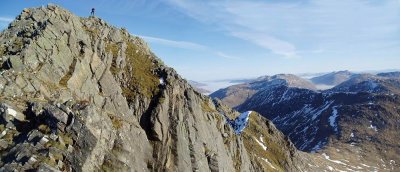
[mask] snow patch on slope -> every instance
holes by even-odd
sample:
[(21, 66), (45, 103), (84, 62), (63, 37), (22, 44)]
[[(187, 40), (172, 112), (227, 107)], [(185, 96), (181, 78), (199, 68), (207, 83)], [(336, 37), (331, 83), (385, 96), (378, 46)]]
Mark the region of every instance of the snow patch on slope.
[(326, 141), (319, 141), (318, 144), (317, 144), (311, 149), (311, 153), (315, 153), (317, 151), (321, 150), (322, 148), (326, 143)]
[(242, 113), (234, 120), (229, 120), (228, 118), (228, 122), (230, 125), (234, 130), (236, 134), (239, 134), (244, 130), (248, 123), (249, 115), (253, 112), (251, 111), (247, 111)]
[(265, 150), (267, 150), (267, 146), (265, 146), (263, 140), (262, 136), (260, 136), (260, 142), (258, 139), (254, 138), (254, 141), (255, 139), (257, 143)]
[(326, 153), (323, 153), (322, 156), (324, 156), (325, 159), (334, 163), (335, 163), (347, 166), (347, 164), (342, 162), (343, 161), (335, 160), (330, 159), (330, 155), (329, 157)]
[(378, 131), (376, 126), (375, 126), (371, 124), (368, 128), (373, 129), (376, 133)]
[(334, 102), (332, 101), (328, 101), (330, 102), (325, 102), (325, 103), (318, 112), (314, 113), (313, 112), (312, 120), (314, 120), (319, 116), (320, 116), (322, 112), (323, 112), (328, 108), (329, 108), (332, 103)]
[(272, 164), (267, 158), (262, 158), (270, 167), (276, 170), (276, 169)]
[(377, 127), (372, 124), (372, 121), (368, 121), (370, 122), (370, 126), (367, 128), (372, 129), (376, 132), (378, 131)]
[(336, 106), (331, 108), (333, 109), (332, 114), (329, 118), (329, 123), (330, 125), (334, 130), (336, 134), (338, 131), (338, 129), (336, 120), (338, 116), (338, 112), (336, 108)]

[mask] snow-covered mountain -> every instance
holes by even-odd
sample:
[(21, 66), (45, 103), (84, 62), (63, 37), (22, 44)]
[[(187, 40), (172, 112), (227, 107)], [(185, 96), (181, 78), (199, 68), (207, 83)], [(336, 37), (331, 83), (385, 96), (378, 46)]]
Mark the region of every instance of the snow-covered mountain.
[[(288, 87), (286, 83), (263, 85), (252, 83), (247, 83), (246, 88), (255, 88), (253, 94), (234, 107), (241, 112), (252, 110), (259, 113), (271, 120), (285, 135), (289, 137), (298, 149), (308, 152), (323, 152), (326, 158), (340, 164), (346, 164), (351, 170), (362, 171), (390, 170), (399, 166), (400, 158), (400, 144), (396, 141), (400, 139), (398, 131), (400, 124), (400, 79), (386, 75), (358, 74), (331, 89), (323, 91), (317, 91), (305, 88)], [(238, 93), (229, 95), (230, 100), (236, 98)], [(226, 97), (219, 97), (222, 101), (226, 101)]]
[(367, 74), (357, 74), (348, 80), (338, 85), (330, 90), (328, 91), (333, 92), (360, 92), (381, 93), (400, 93), (400, 78), (394, 77), (382, 77), (377, 75)]
[(377, 76), (385, 77), (396, 78), (400, 78), (400, 72), (388, 72), (386, 73), (378, 73)]

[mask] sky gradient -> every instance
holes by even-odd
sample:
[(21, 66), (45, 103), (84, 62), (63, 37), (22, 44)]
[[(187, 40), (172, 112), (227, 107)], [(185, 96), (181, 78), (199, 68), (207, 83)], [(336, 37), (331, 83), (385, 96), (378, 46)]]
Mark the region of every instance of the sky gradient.
[(58, 4), (80, 16), (88, 16), (92, 7), (96, 8), (96, 15), (104, 19), (109, 23), (118, 27), (126, 27), (131, 34), (140, 36), (149, 42), (152, 50), (168, 65), (174, 68), (185, 78), (200, 81), (233, 78), (243, 78), (282, 73), (310, 73), (343, 70), (362, 71), (369, 70), (400, 69), (400, 0), (348, 0), (344, 1), (326, 0), (234, 0), (230, 1), (224, 0), (217, 1), (213, 0), (115, 0), (54, 1), (40, 0), (2, 0), (0, 8), (0, 29), (6, 28), (11, 21), (26, 7), (35, 7), (52, 3)]

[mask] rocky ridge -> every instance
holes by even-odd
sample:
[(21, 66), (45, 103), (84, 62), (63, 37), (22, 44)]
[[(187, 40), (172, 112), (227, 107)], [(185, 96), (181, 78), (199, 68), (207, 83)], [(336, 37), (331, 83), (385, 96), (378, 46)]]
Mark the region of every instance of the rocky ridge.
[[(327, 91), (331, 92), (358, 92), (381, 93), (386, 93), (390, 94), (391, 93), (400, 94), (400, 78), (398, 77), (390, 77), (390, 73), (386, 73), (389, 75), (387, 76), (383, 76), (368, 74), (359, 74), (355, 75), (350, 79), (338, 85), (330, 90)], [(385, 73), (381, 74), (379, 75), (384, 75)]]
[(234, 119), (239, 113), (197, 92), (171, 68), (165, 66), (160, 59), (155, 56), (143, 40), (129, 34), (127, 30), (114, 27), (97, 17), (81, 18), (58, 6), (51, 5), (25, 9), (0, 35), (0, 93), (0, 171), (22, 171), (27, 170), (50, 171), (307, 171), (319, 168), (309, 155), (298, 151), (290, 141), (270, 122), (256, 113), (251, 113), (247, 126), (240, 135), (236, 135), (233, 129), (228, 125), (224, 116)]

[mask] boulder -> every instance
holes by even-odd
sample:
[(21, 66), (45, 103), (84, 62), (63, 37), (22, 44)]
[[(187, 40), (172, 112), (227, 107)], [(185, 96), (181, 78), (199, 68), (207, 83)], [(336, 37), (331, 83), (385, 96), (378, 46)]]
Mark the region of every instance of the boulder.
[(8, 122), (10, 122), (15, 119), (19, 121), (25, 121), (25, 115), (18, 110), (14, 107), (13, 106), (2, 103), (0, 103), (0, 112), (2, 117)]

